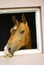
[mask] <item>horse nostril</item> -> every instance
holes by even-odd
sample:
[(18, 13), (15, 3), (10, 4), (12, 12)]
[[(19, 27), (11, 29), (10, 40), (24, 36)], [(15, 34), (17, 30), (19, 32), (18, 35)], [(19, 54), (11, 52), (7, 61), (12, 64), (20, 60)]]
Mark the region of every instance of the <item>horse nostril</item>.
[(14, 51), (15, 50), (9, 47), (8, 50), (8, 51), (12, 56), (14, 52)]
[(11, 49), (12, 48), (8, 48), (9, 52)]

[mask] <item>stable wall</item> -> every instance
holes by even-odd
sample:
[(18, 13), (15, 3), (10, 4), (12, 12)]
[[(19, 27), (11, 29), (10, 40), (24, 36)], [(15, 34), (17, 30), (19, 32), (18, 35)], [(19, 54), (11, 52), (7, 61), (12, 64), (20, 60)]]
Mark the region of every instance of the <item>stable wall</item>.
[(42, 21), (41, 19), (42, 29), (42, 36), (43, 40), (42, 47), (43, 45), (42, 49), (43, 47), (43, 52), (40, 54), (35, 54), (21, 55), (17, 55), (11, 58), (0, 57), (0, 65), (44, 65), (44, 0), (0, 0), (0, 8), (9, 8), (16, 7), (14, 8), (19, 7), (31, 7), (40, 6), (41, 8), (41, 17)]

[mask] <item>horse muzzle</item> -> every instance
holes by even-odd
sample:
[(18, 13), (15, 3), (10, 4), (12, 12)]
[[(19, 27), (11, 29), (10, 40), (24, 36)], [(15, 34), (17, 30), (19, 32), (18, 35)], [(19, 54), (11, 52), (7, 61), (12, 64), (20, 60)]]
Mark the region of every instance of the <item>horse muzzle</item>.
[(12, 56), (14, 54), (15, 50), (9, 47), (8, 50), (8, 51)]

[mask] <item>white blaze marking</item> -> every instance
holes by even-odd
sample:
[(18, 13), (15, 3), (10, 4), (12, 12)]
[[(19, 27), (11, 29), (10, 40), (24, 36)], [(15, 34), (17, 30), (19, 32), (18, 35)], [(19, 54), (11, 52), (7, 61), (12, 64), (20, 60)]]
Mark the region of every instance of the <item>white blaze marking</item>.
[(14, 29), (17, 29), (17, 26), (15, 26)]
[(4, 50), (5, 54), (9, 54), (7, 47), (7, 44), (4, 48)]

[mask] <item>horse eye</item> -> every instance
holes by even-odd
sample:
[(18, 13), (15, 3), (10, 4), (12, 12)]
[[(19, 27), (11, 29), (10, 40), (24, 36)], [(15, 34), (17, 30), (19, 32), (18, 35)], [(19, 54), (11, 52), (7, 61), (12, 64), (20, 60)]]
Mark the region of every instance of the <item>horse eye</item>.
[(24, 30), (21, 30), (20, 33), (24, 33)]

